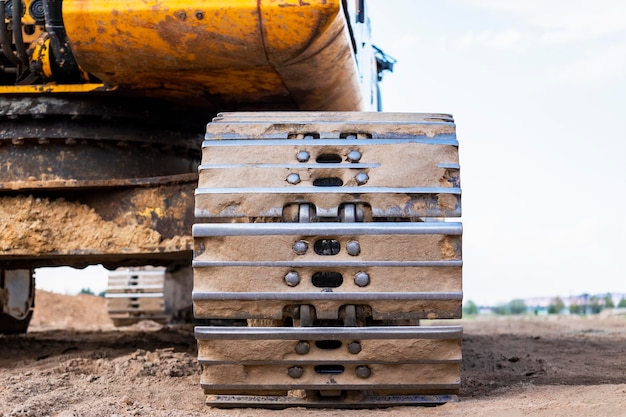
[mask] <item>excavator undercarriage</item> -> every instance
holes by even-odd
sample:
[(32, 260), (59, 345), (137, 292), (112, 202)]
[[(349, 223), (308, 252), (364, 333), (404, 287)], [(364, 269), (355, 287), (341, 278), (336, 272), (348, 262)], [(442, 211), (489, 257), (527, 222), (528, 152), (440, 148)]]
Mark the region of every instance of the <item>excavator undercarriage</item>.
[[(98, 263), (115, 272), (107, 296), (111, 316), (120, 326), (148, 318), (166, 322), (187, 318), (193, 306), (204, 390), (209, 404), (220, 407), (282, 407), (293, 406), (374, 407), (414, 404), (436, 404), (453, 400), (459, 389), (462, 329), (439, 321), (461, 317), (462, 287), (461, 224), (451, 220), (461, 216), (460, 174), (454, 120), (447, 114), (368, 113), (381, 108), (378, 82), (395, 61), (372, 44), (365, 0), (208, 0), (147, 2), (143, 0), (1, 0), (0, 5), (0, 333), (25, 333), (34, 311), (35, 268), (62, 265), (80, 267)], [(146, 266), (164, 267), (154, 275)]]
[[(180, 292), (181, 285), (189, 290), (185, 297), (176, 296), (174, 303), (177, 310), (168, 309), (168, 314), (179, 316), (191, 308), (191, 227), (193, 223), (193, 196), (197, 183), (197, 168), (200, 158), (201, 132), (194, 112), (184, 112), (162, 102), (137, 98), (95, 97), (64, 95), (48, 96), (23, 95), (0, 96), (0, 333), (26, 333), (32, 314), (35, 295), (34, 268), (63, 265), (81, 268), (97, 262), (111, 269), (122, 266), (163, 265), (174, 271), (168, 277), (168, 287)], [(179, 305), (184, 298), (186, 306)]]

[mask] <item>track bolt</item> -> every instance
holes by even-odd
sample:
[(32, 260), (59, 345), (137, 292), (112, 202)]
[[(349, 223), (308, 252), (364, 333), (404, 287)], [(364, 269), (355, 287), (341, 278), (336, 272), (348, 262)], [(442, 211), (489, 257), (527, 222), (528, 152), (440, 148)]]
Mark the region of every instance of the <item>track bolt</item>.
[(359, 151), (355, 150), (353, 150), (349, 152), (347, 156), (347, 160), (352, 163), (356, 163), (359, 162), (362, 156), (362, 155)]
[(361, 365), (356, 368), (356, 373), (357, 377), (362, 378), (369, 378), (371, 375), (371, 370), (368, 366), (362, 365)]
[(365, 173), (360, 173), (356, 175), (355, 178), (357, 185), (364, 185), (368, 182), (369, 178), (369, 176)]
[(204, 18), (204, 12), (202, 11), (197, 11), (195, 14), (196, 19), (201, 20)]
[(296, 353), (300, 355), (304, 355), (310, 352), (310, 346), (308, 342), (304, 341), (299, 341), (301, 342), (298, 342), (295, 348)]
[(296, 242), (293, 245), (293, 250), (296, 254), (300, 255), (304, 255), (307, 252), (308, 248), (308, 243), (305, 241), (301, 240)]
[(301, 182), (300, 176), (298, 174), (294, 173), (290, 174), (289, 174), (286, 179), (289, 184), (295, 185)]
[(364, 272), (358, 272), (354, 277), (354, 281), (357, 286), (362, 287), (368, 286), (370, 282), (370, 278), (368, 274)]
[(302, 367), (298, 366), (295, 366), (288, 369), (288, 375), (292, 378), (299, 378), (303, 375), (303, 371)]
[(310, 153), (306, 151), (299, 151), (296, 156), (297, 160), (300, 162), (305, 163), (303, 162), (308, 162), (310, 158)]
[(348, 344), (348, 349), (349, 353), (354, 354), (358, 354), (362, 349), (361, 345), (359, 342), (355, 341)]
[(298, 273), (294, 271), (291, 271), (285, 275), (284, 279), (287, 285), (293, 287), (297, 286), (300, 282), (300, 277)]
[(349, 241), (346, 246), (347, 251), (349, 255), (353, 256), (357, 256), (359, 255), (361, 250), (359, 242), (352, 240), (354, 241)]

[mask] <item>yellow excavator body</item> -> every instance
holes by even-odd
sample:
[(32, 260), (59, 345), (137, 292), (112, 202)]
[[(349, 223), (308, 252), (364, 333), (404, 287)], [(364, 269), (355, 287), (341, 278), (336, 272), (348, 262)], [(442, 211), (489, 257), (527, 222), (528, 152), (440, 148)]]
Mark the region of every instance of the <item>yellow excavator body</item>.
[[(350, 28), (348, 11), (339, 0), (289, 1), (267, 1), (244, 0), (212, 1), (208, 0), (191, 2), (178, 0), (146, 1), (135, 0), (125, 1), (67, 0), (62, 3), (62, 18), (67, 44), (80, 73), (80, 82), (67, 83), (56, 80), (52, 63), (59, 60), (51, 46), (50, 35), (43, 26), (32, 20), (23, 22), (24, 27), (32, 27), (30, 65), (44, 83), (0, 87), (0, 93), (67, 92), (88, 92), (117, 89), (142, 90), (143, 94), (161, 97), (181, 97), (186, 100), (207, 96), (225, 103), (261, 104), (311, 110), (344, 110), (361, 111), (371, 108), (371, 98), (364, 94), (362, 79), (357, 65), (355, 45)], [(25, 3), (26, 9), (37, 0)]]
[(346, 18), (339, 0), (293, 1), (259, 1), (255, 0), (201, 1), (164, 0), (154, 1), (132, 0), (128, 1), (66, 0), (63, 4), (64, 23), (73, 52), (81, 68), (109, 84), (141, 89), (164, 89), (197, 94), (212, 94), (231, 102), (235, 98), (242, 102), (268, 102), (278, 97), (293, 98), (300, 108), (320, 110), (363, 110), (365, 106), (361, 94), (354, 53)]

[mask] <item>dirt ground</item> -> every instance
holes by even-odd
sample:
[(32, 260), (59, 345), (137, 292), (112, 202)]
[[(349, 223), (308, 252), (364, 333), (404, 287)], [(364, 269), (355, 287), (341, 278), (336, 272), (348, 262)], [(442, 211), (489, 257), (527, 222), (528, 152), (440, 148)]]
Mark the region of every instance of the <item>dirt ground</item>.
[(293, 416), (387, 416), (557, 416), (626, 416), (626, 316), (582, 318), (572, 317), (490, 318), (464, 321), (462, 384), (459, 402), (432, 408), (402, 407), (370, 411), (356, 410), (314, 410), (296, 409), (278, 411), (245, 409), (219, 410), (204, 406), (204, 396), (200, 388), (195, 343), (191, 326), (162, 326), (148, 321), (122, 330), (115, 329), (106, 315), (104, 299), (88, 295), (66, 296), (38, 291), (35, 315), (27, 336), (0, 336), (0, 416), (194, 416)]

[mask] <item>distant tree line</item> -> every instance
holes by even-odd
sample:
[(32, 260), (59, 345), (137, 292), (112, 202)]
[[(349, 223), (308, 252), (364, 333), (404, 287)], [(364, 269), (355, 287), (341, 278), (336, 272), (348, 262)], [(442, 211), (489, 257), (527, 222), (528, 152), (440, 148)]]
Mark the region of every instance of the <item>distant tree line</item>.
[[(584, 314), (597, 314), (606, 309), (611, 309), (616, 307), (610, 293), (603, 297), (599, 296), (590, 296), (585, 294), (575, 303), (571, 303), (569, 307), (569, 312), (572, 314), (586, 315)], [(616, 308), (626, 308), (626, 299), (622, 297)]]
[[(611, 294), (603, 296), (594, 296), (584, 295), (573, 301), (566, 307), (565, 303), (561, 297), (556, 297), (552, 299), (547, 309), (547, 314), (560, 314), (567, 313), (580, 315), (593, 314), (597, 314), (606, 309), (611, 309), (616, 307)], [(507, 303), (496, 306), (491, 308), (491, 312), (498, 315), (520, 315), (530, 313), (537, 313), (528, 307), (523, 299), (514, 299)], [(479, 314), (479, 307), (473, 300), (467, 300), (463, 306), (463, 316), (474, 316)], [(622, 298), (616, 308), (626, 308), (626, 298)]]
[(528, 312), (528, 307), (523, 299), (513, 299), (509, 303), (496, 306), (492, 308), (492, 313), (499, 315), (519, 315), (524, 314)]
[[(95, 295), (96, 295), (90, 288), (82, 288), (80, 292), (80, 294)], [(101, 291), (101, 292), (97, 294), (100, 297), (105, 297), (106, 291)]]

